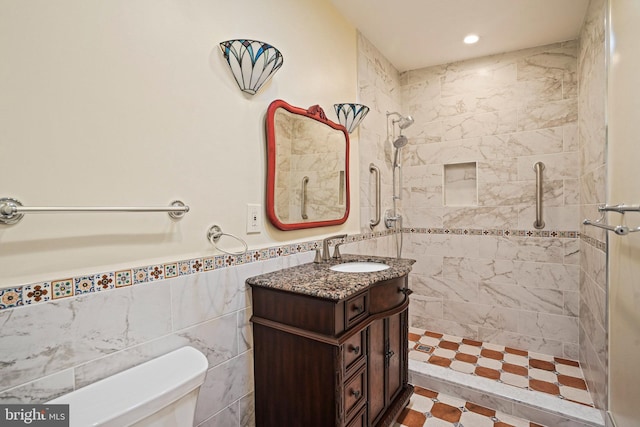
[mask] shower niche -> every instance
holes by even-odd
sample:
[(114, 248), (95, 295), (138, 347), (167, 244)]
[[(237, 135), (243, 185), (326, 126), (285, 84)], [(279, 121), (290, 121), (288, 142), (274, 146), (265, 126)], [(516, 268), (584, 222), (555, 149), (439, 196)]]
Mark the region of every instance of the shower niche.
[(443, 202), (444, 206), (478, 206), (477, 175), (477, 162), (466, 162), (468, 163), (445, 164), (443, 174)]

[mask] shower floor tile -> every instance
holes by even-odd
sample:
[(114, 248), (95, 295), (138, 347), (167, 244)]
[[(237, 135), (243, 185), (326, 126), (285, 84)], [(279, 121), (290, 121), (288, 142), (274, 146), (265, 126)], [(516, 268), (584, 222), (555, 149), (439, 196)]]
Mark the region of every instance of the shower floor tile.
[(451, 396), (416, 386), (414, 392), (408, 405), (397, 418), (394, 427), (526, 427), (544, 427), (544, 426), (510, 415)]
[(552, 395), (564, 400), (570, 401), (591, 407), (595, 406), (589, 394), (579, 362), (566, 359), (490, 343), (487, 343), (410, 327), (409, 338), (409, 358), (415, 360), (444, 367), (468, 374), (486, 378), (515, 387)]

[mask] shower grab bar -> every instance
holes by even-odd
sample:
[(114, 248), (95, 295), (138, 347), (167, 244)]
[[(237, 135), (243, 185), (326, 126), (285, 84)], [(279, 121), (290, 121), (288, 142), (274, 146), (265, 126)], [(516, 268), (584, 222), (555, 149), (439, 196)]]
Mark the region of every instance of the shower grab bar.
[(376, 182), (375, 199), (375, 210), (376, 214), (375, 219), (370, 220), (370, 228), (372, 229), (380, 223), (381, 217), (381, 185), (380, 170), (377, 166), (370, 162), (369, 169), (370, 173), (375, 173), (376, 177), (375, 184)]
[(629, 234), (629, 233), (640, 232), (640, 227), (630, 228), (624, 225), (617, 225), (615, 226), (604, 223), (603, 222), (605, 218), (605, 212), (616, 212), (623, 215), (627, 212), (640, 212), (640, 205), (635, 205), (620, 204), (616, 205), (602, 205), (598, 207), (598, 211), (601, 212), (601, 216), (598, 220), (592, 221), (588, 219), (583, 219), (583, 224), (597, 227), (609, 231), (613, 231), (615, 234), (623, 236)]
[(26, 213), (65, 213), (88, 212), (92, 213), (131, 212), (167, 212), (171, 218), (178, 219), (183, 217), (186, 212), (189, 212), (189, 207), (179, 200), (175, 200), (167, 207), (70, 207), (25, 207), (18, 200), (11, 198), (0, 198), (0, 223), (9, 225), (14, 224), (20, 221)]
[(301, 189), (301, 215), (302, 219), (308, 219), (308, 216), (306, 212), (306, 195), (307, 185), (309, 181), (309, 177), (308, 176), (304, 176), (302, 180)]
[(534, 163), (534, 170), (536, 174), (536, 218), (533, 224), (534, 228), (541, 229), (545, 227), (545, 223), (542, 218), (542, 201), (543, 197), (542, 180), (542, 172), (544, 169), (544, 163), (540, 162)]

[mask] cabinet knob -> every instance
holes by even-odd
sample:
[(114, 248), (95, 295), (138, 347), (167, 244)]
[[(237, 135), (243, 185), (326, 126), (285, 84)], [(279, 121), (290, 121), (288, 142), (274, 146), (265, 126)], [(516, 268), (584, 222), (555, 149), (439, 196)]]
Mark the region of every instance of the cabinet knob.
[(355, 346), (351, 345), (349, 349), (349, 350), (353, 352), (357, 355), (360, 353), (360, 346)]
[(394, 351), (390, 350), (385, 354), (385, 357), (387, 360), (394, 356), (395, 355)]
[(361, 391), (357, 390), (351, 390), (351, 395), (355, 397), (357, 399), (359, 399), (361, 395)]
[(360, 313), (358, 312), (362, 312), (364, 310), (364, 306), (361, 304), (357, 305), (354, 305), (353, 308), (354, 311)]

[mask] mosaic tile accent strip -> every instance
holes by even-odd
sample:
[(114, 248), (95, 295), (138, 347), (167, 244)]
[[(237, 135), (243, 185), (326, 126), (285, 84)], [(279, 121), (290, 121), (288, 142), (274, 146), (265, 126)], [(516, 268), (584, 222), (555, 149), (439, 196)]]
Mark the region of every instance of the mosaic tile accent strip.
[[(311, 251), (322, 246), (322, 239), (252, 250), (243, 255), (218, 255), (146, 266), (139, 266), (128, 269), (29, 284), (0, 290), (0, 310), (47, 302), (56, 299), (71, 297), (100, 291), (109, 290), (167, 279), (185, 275), (193, 274), (286, 256)], [(581, 238), (580, 233), (573, 231), (507, 230), (459, 229), (431, 228), (403, 228), (404, 233), (439, 234), (453, 234), (465, 236), (521, 236), (563, 238)], [(395, 230), (382, 230), (384, 231), (367, 232), (347, 236), (346, 243), (359, 242), (395, 234)]]
[(589, 245), (595, 248), (604, 252), (608, 251), (607, 250), (607, 244), (604, 242), (598, 240), (589, 236), (584, 235), (580, 235), (580, 239)]
[(594, 403), (588, 390), (580, 364), (576, 361), (518, 349), (486, 342), (482, 342), (435, 332), (411, 328), (409, 335), (409, 358), (415, 360), (448, 368), (464, 373), (488, 378), (512, 386), (553, 395), (561, 399), (593, 407)]
[(409, 403), (398, 417), (394, 427), (507, 427), (545, 427), (527, 420), (503, 413), (494, 409), (478, 405), (446, 394), (416, 386)]

